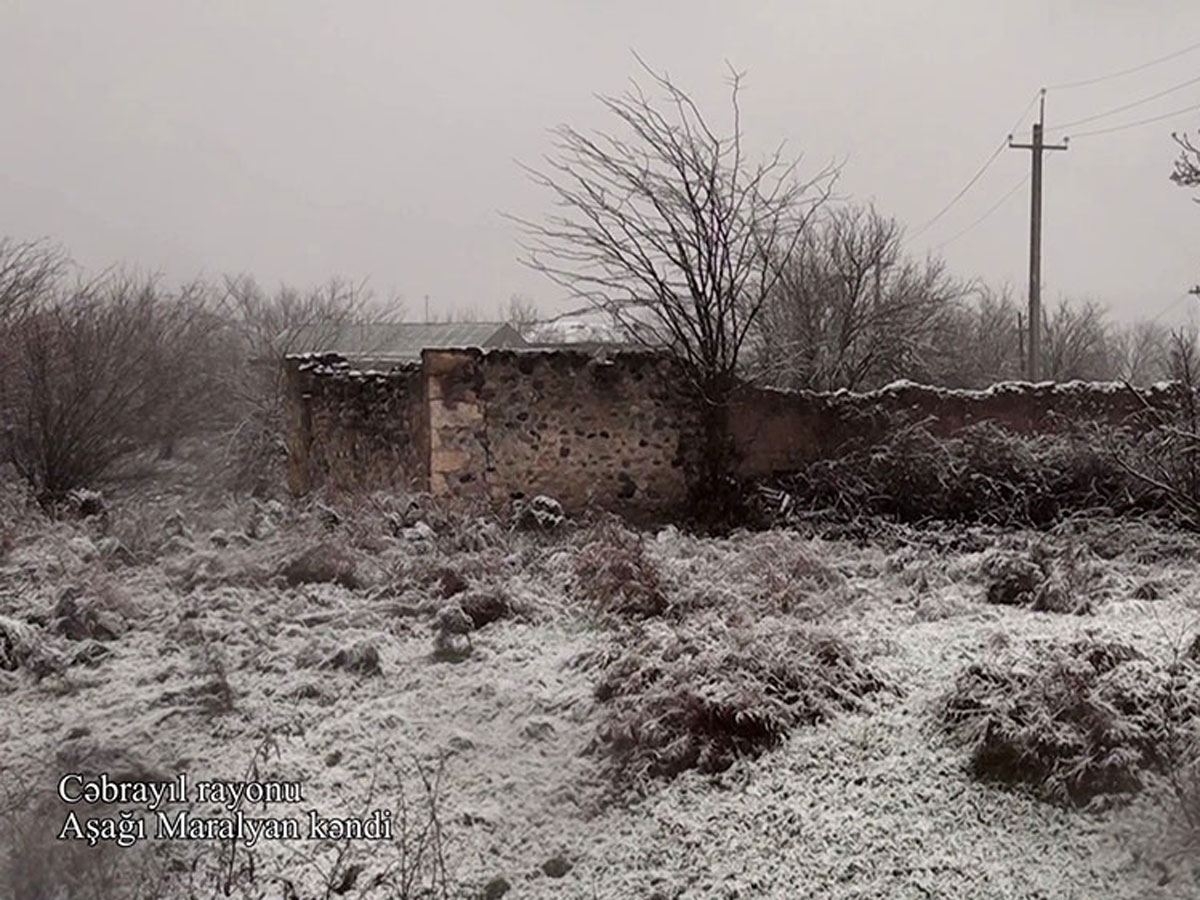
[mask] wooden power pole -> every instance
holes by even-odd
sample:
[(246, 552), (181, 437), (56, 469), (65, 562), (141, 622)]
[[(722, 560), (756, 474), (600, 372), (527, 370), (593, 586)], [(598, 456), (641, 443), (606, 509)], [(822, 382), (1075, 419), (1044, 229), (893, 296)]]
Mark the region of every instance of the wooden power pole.
[(1032, 139), (1030, 144), (1015, 144), (1010, 134), (1008, 144), (1010, 148), (1031, 150), (1032, 167), (1031, 190), (1030, 258), (1029, 279), (1029, 330), (1027, 376), (1030, 381), (1038, 380), (1041, 348), (1041, 331), (1042, 319), (1040, 295), (1041, 244), (1042, 190), (1042, 151), (1047, 150), (1067, 150), (1066, 138), (1062, 144), (1047, 144), (1043, 143), (1045, 92), (1044, 87), (1041, 91), (1039, 106), (1039, 119), (1032, 127)]

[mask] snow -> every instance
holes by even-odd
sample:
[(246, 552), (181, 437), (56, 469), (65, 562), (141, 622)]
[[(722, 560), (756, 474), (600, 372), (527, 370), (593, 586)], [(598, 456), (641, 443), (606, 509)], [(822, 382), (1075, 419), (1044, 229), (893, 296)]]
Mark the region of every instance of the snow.
[[(402, 786), (414, 814), (425, 796), (415, 764), (430, 772), (444, 762), (440, 814), (451, 872), (467, 897), (498, 875), (513, 884), (512, 897), (1152, 897), (1198, 897), (1158, 793), (1104, 812), (1070, 812), (970, 779), (962, 752), (930, 732), (929, 708), (955, 675), (995, 640), (1069, 639), (1090, 628), (1113, 633), (1149, 652), (1161, 652), (1163, 636), (1194, 628), (1200, 561), (1195, 538), (1122, 523), (1092, 529), (1120, 548), (1095, 586), (1096, 616), (1058, 616), (984, 605), (982, 570), (989, 550), (1093, 538), (978, 530), (979, 550), (945, 550), (916, 532), (862, 546), (784, 530), (704, 539), (668, 525), (647, 537), (646, 549), (683, 613), (747, 622), (802, 615), (851, 641), (904, 690), (866, 711), (793, 732), (783, 746), (711, 778), (687, 773), (632, 805), (610, 803), (595, 757), (598, 661), (625, 639), (582, 609), (572, 561), (585, 534), (495, 534), (477, 543), (464, 520), (402, 497), (380, 496), (349, 503), (332, 533), (305, 504), (195, 501), (183, 504), (184, 536), (151, 542), (176, 506), (130, 499), (147, 524), (148, 553), (131, 565), (99, 552), (99, 521), (51, 523), (34, 515), (20, 522), (15, 547), (0, 563), (0, 615), (27, 621), (45, 647), (66, 652), (73, 644), (54, 634), (45, 612), (65, 586), (110, 578), (139, 615), (96, 665), (73, 665), (60, 677), (1, 671), (0, 752), (7, 782), (48, 786), (65, 751), (99, 747), (112, 760), (203, 778), (300, 780), (307, 806), (337, 816), (392, 804)], [(432, 621), (442, 601), (434, 574), (448, 566), (476, 585), (506, 591), (521, 614), (474, 632), (472, 652), (459, 662), (436, 658)], [(271, 574), (301, 548), (334, 539), (380, 574), (356, 591), (334, 584), (281, 585)], [(333, 850), (263, 841), (255, 849), (259, 878), (285, 872), (301, 896), (320, 895)], [(379, 649), (381, 675), (321, 667), (334, 651), (367, 643)], [(213, 712), (206, 689), (223, 672), (235, 694), (231, 712)], [(367, 879), (386, 862), (386, 847), (351, 848)], [(1134, 587), (1151, 576), (1164, 582), (1165, 597), (1151, 604), (1129, 599)], [(195, 537), (219, 530), (246, 540), (217, 552)], [(422, 540), (392, 533), (387, 514), (394, 511)], [(543, 866), (560, 855), (571, 867), (561, 878), (545, 874)], [(214, 845), (180, 843), (176, 851), (214, 856)], [(131, 507), (116, 503), (111, 513), (118, 529)]]

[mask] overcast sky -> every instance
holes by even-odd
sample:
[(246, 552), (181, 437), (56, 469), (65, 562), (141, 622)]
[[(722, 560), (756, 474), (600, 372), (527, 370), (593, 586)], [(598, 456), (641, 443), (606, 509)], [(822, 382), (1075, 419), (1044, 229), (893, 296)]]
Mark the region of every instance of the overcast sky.
[[(513, 293), (529, 295), (546, 311), (565, 309), (561, 289), (519, 265), (515, 230), (500, 213), (539, 217), (547, 201), (517, 167), (549, 150), (548, 129), (563, 122), (584, 128), (606, 124), (594, 94), (619, 92), (636, 70), (633, 49), (691, 93), (715, 122), (726, 122), (725, 60), (746, 72), (742, 120), (749, 144), (766, 149), (783, 140), (813, 171), (831, 159), (845, 159), (840, 192), (869, 201), (915, 230), (954, 196), (1000, 143), (1039, 87), (1107, 75), (1200, 42), (1200, 3), (1098, 0), (795, 0), (773, 3), (528, 0), (465, 3), (368, 0), (0, 0), (0, 234), (21, 238), (51, 236), (89, 268), (122, 261), (180, 278), (201, 274), (251, 272), (267, 283), (312, 283), (336, 274), (368, 279), (378, 294), (402, 294), (418, 318), (426, 294), (437, 311), (472, 309), (492, 317)], [(1200, 280), (1200, 206), (1167, 180), (1175, 153), (1171, 130), (1200, 128), (1200, 109), (1162, 122), (1079, 140), (1046, 158), (1044, 296), (1095, 296), (1121, 317), (1187, 314), (1183, 290)], [(1028, 262), (1028, 186), (1024, 186), (983, 223), (940, 249), (955, 272), (1024, 287)], [(1047, 126), (1111, 109), (1200, 76), (1199, 50), (1129, 75), (1047, 94)], [(964, 199), (910, 243), (922, 255), (969, 226), (1028, 172), (1029, 153), (1005, 149)], [(1200, 103), (1199, 83), (1075, 130), (1119, 125)], [(1028, 116), (1018, 135), (1028, 141)]]

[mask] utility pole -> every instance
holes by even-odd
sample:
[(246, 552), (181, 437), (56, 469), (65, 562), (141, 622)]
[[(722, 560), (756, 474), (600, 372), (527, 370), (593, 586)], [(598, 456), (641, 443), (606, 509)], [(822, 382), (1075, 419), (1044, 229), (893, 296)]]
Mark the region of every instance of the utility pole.
[(1041, 91), (1039, 106), (1039, 119), (1032, 127), (1032, 139), (1030, 144), (1015, 144), (1010, 134), (1008, 144), (1009, 148), (1030, 150), (1032, 166), (1031, 191), (1030, 258), (1029, 279), (1029, 331), (1027, 376), (1030, 381), (1036, 381), (1039, 375), (1042, 318), (1040, 296), (1042, 191), (1042, 151), (1047, 150), (1067, 150), (1067, 139), (1061, 144), (1044, 144), (1043, 139), (1044, 125), (1045, 87)]

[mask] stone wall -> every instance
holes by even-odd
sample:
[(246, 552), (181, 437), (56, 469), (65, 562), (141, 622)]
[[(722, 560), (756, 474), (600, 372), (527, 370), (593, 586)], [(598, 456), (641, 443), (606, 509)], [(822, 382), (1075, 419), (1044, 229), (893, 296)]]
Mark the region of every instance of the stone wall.
[(362, 487), (424, 489), (427, 482), (428, 434), (422, 370), (419, 364), (396, 366), (387, 371), (359, 371), (351, 368), (344, 358), (332, 354), (289, 357), (284, 364), (287, 384), (286, 411), (288, 422), (288, 479), (290, 491), (299, 495), (319, 486), (350, 490)]
[[(424, 351), (421, 364), (379, 372), (358, 372), (334, 355), (289, 358), (289, 485), (298, 494), (317, 487), (427, 490), (437, 495), (503, 502), (545, 492), (573, 511), (595, 506), (637, 516), (669, 514), (684, 502), (696, 477), (702, 446), (699, 405), (689, 398), (674, 362), (660, 354), (632, 351), (451, 349)], [(901, 382), (871, 393), (795, 393), (747, 388), (736, 395), (730, 417), (740, 476), (756, 477), (796, 470), (815, 460), (836, 455), (848, 445), (882, 439), (898, 421), (924, 421), (934, 433), (947, 434), (985, 420), (1022, 433), (1056, 431), (1088, 420), (1122, 424), (1145, 408), (1143, 400), (1114, 384), (1001, 384), (984, 391), (947, 390)], [(1168, 385), (1147, 392), (1146, 399), (1157, 405), (1175, 402), (1175, 389)]]
[(555, 497), (570, 510), (596, 506), (635, 515), (668, 510), (684, 503), (694, 464), (696, 423), (695, 408), (683, 397), (673, 363), (659, 354), (625, 351), (608, 356), (581, 351), (457, 350), (426, 350), (423, 356), (429, 412), (430, 446), (430, 489), (434, 494), (483, 496), (501, 501), (544, 493)]
[(1115, 425), (1132, 424), (1148, 403), (1161, 407), (1178, 401), (1175, 385), (1160, 384), (1138, 396), (1116, 383), (1002, 383), (982, 391), (942, 389), (902, 381), (869, 393), (834, 392), (829, 394), (748, 389), (736, 399), (731, 419), (743, 477), (752, 477), (797, 470), (813, 460), (835, 456), (846, 444), (878, 441), (899, 422), (923, 422), (933, 434), (948, 435), (976, 423), (989, 421), (1015, 432), (1027, 434), (1058, 432), (1092, 421)]

